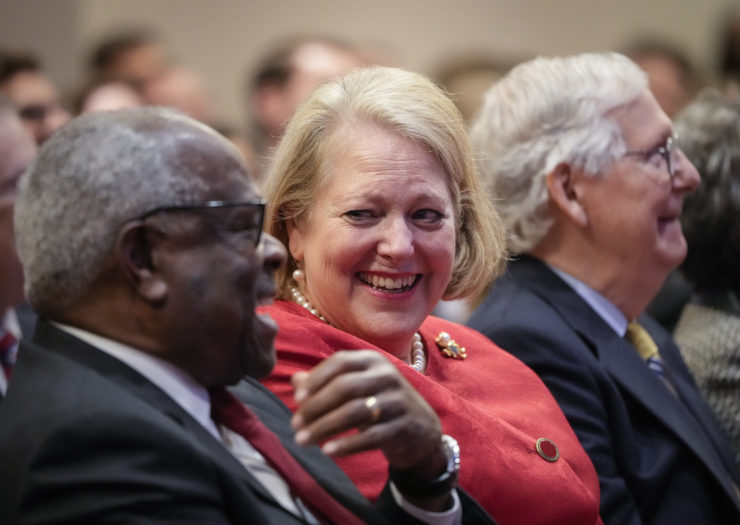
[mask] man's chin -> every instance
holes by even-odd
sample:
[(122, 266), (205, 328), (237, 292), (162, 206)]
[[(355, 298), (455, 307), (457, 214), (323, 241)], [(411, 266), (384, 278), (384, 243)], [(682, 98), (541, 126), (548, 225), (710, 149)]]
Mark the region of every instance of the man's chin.
[(273, 352), (271, 360), (267, 360), (263, 363), (253, 363), (248, 372), (247, 375), (257, 380), (261, 380), (265, 378), (270, 375), (276, 364), (276, 354), (273, 348), (271, 347)]
[[(274, 344), (275, 335), (277, 334), (276, 324), (275, 329), (256, 329), (253, 333), (249, 347), (243, 351), (243, 370), (245, 370), (247, 375), (258, 380), (268, 376), (275, 367), (277, 360), (277, 356)], [(263, 328), (266, 326), (260, 322), (255, 324), (260, 324), (259, 328)]]

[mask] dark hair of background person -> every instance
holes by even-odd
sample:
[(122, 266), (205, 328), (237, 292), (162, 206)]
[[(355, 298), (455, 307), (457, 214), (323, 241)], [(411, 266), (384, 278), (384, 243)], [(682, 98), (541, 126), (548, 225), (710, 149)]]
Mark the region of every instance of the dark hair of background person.
[(740, 273), (737, 268), (740, 263), (740, 100), (724, 97), (715, 90), (706, 90), (698, 97), (677, 120), (676, 128), (680, 135), (682, 149), (702, 176), (702, 182), (696, 191), (685, 198), (682, 219), (683, 230), (688, 244), (688, 255), (681, 268), (684, 274), (695, 286), (697, 290), (740, 290)]
[(124, 28), (104, 36), (93, 46), (88, 58), (89, 75), (93, 81), (121, 81), (127, 83), (143, 95), (148, 85), (154, 80), (159, 77), (169, 64), (170, 59), (169, 52), (160, 36), (153, 31), (146, 28), (136, 27), (134, 28)]
[(26, 53), (20, 53), (0, 50), (0, 86), (19, 73), (24, 72), (36, 72), (41, 70), (41, 65), (38, 59), (33, 55)]
[(296, 51), (304, 45), (310, 43), (317, 43), (349, 53), (357, 53), (356, 48), (343, 40), (329, 36), (303, 35), (290, 38), (277, 43), (265, 57), (260, 61), (255, 69), (249, 72), (247, 80), (247, 86), (250, 91), (263, 86), (271, 85), (284, 86), (289, 80), (294, 68), (293, 58)]
[(99, 74), (114, 65), (124, 54), (132, 49), (151, 44), (159, 44), (159, 39), (153, 32), (146, 29), (133, 29), (123, 30), (108, 36), (102, 38), (92, 50), (89, 57), (88, 64), (91, 72)]
[(719, 37), (717, 59), (717, 64), (719, 71), (719, 75), (725, 80), (740, 80), (740, 6), (733, 5), (723, 12), (721, 16), (718, 33)]

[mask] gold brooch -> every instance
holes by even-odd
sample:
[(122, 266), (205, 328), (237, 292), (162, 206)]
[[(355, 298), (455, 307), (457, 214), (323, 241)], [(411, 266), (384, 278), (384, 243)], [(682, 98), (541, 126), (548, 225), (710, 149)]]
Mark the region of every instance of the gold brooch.
[(456, 341), (452, 339), (448, 333), (443, 331), (438, 334), (435, 341), (442, 355), (455, 359), (466, 359), (467, 357), (466, 348), (459, 345)]

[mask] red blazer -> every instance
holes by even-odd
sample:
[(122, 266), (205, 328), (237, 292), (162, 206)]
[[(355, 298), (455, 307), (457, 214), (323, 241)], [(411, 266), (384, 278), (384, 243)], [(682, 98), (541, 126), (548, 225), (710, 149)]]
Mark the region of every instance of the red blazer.
[[(384, 353), (438, 413), (444, 431), (457, 439), (461, 448), (461, 465), (460, 486), (471, 494), (500, 524), (565, 524), (572, 525), (600, 523), (598, 478), (592, 464), (556, 402), (542, 382), (529, 368), (476, 331), (463, 326), (430, 316), (419, 329), (428, 354), (427, 371), (422, 375), (390, 354)], [(274, 305), (259, 309), (276, 320), (280, 327), (276, 342), (278, 361), (273, 373), (262, 382), (274, 392), (295, 412), (296, 407), (290, 378), (295, 372), (312, 368), (335, 351), (357, 349), (381, 349), (323, 322), (301, 307), (289, 301), (276, 301)], [(388, 466), (382, 453), (374, 451), (336, 459), (340, 466), (369, 499), (377, 498), (387, 477)], [(444, 330), (467, 350), (467, 359), (460, 360), (444, 357), (435, 342), (436, 335)], [(559, 448), (560, 458), (553, 462), (547, 461), (536, 450), (536, 441), (544, 436)]]

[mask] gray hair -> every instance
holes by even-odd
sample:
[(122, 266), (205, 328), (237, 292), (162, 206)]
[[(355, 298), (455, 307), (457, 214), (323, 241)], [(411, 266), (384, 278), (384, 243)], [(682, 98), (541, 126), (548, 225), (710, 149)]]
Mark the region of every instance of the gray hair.
[(597, 175), (626, 150), (620, 127), (610, 115), (612, 111), (633, 101), (647, 88), (647, 77), (630, 59), (615, 53), (599, 54), (584, 54), (567, 57), (537, 58), (516, 67), (487, 92), (483, 108), (471, 131), (471, 140), (477, 152), (481, 175), (489, 193), (506, 224), (508, 232), (508, 247), (512, 253), (528, 252), (538, 243), (551, 227), (552, 221), (548, 208), (549, 197), (545, 178), (558, 164), (566, 163), (587, 173)]
[(42, 147), (37, 158), (21, 181), (15, 215), (15, 223), (18, 249), (25, 273), (26, 294), (31, 304), (41, 313), (58, 310), (73, 304), (84, 295), (103, 269), (120, 227), (127, 221), (157, 207), (190, 203), (203, 198), (206, 187), (197, 157), (204, 142), (226, 141), (209, 128), (177, 112), (160, 108), (139, 108), (116, 111), (92, 113), (78, 118), (57, 131)]
[(702, 182), (697, 190), (685, 198), (681, 221), (688, 246), (688, 254), (681, 269), (700, 291), (733, 289), (737, 290), (740, 285), (740, 275), (737, 270), (740, 253), (740, 101), (723, 97), (718, 91), (706, 90), (681, 113), (676, 121), (676, 129), (679, 135), (681, 149), (701, 174)]

